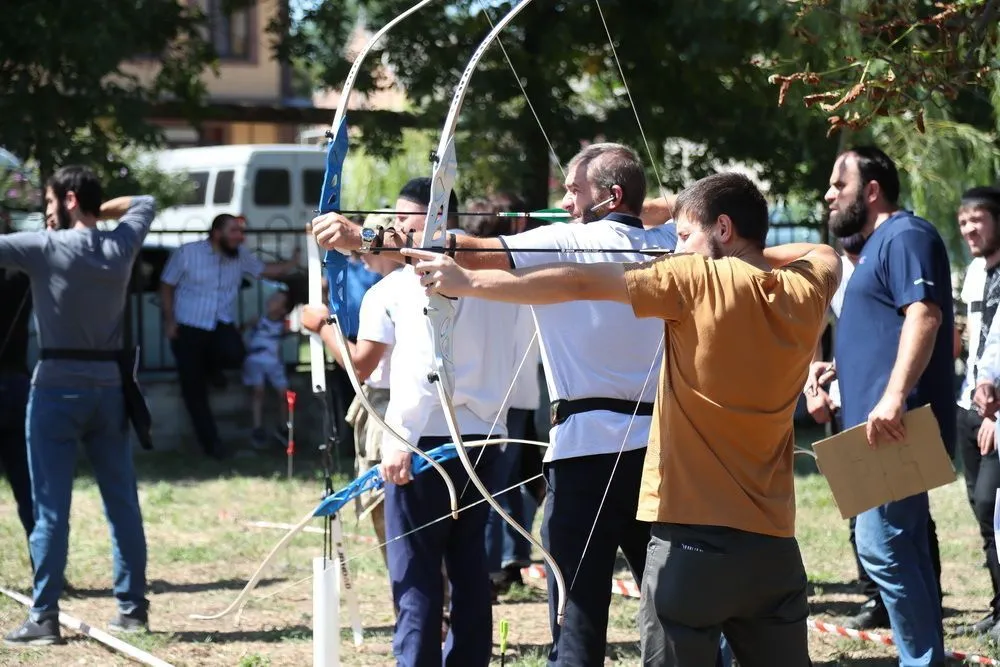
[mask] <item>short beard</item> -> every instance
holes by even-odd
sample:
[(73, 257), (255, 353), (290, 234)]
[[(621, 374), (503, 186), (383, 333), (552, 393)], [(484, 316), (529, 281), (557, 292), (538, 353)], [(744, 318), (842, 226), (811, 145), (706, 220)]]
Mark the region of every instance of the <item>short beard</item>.
[(841, 239), (850, 237), (861, 232), (867, 223), (868, 209), (863, 197), (863, 193), (859, 191), (858, 196), (848, 206), (845, 210), (831, 213), (829, 217), (829, 229), (834, 236)]
[(219, 244), (220, 251), (230, 258), (236, 258), (239, 254), (239, 246), (232, 247), (227, 244), (223, 242)]
[(587, 224), (601, 219), (605, 216), (600, 215), (597, 211), (592, 210), (593, 206), (587, 206), (583, 211), (580, 219), (582, 223)]
[(861, 252), (868, 238), (862, 233), (860, 232), (846, 237), (841, 238), (841, 244), (845, 252), (852, 255), (860, 255)]
[(725, 254), (721, 242), (713, 236), (708, 238), (708, 242), (710, 254), (710, 259), (715, 260), (721, 259)]

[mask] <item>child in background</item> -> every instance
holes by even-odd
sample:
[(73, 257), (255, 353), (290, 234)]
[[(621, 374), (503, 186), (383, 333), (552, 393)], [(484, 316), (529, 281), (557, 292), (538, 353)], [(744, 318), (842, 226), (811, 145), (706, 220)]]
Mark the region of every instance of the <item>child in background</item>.
[(264, 316), (247, 326), (251, 331), (247, 345), (248, 353), (243, 366), (243, 384), (252, 389), (253, 445), (258, 449), (266, 447), (267, 436), (263, 426), (263, 408), (266, 382), (277, 392), (282, 427), (275, 434), (279, 441), (284, 442), (282, 431), (287, 420), (287, 406), (285, 395), (288, 384), (285, 368), (280, 352), (281, 343), (288, 330), (286, 319), (290, 311), (290, 297), (286, 291), (277, 291), (266, 301)]

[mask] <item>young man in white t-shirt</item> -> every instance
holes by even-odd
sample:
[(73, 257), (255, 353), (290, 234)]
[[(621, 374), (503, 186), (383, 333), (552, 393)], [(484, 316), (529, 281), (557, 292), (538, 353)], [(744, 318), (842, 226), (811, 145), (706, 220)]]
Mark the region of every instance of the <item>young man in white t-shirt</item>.
[(974, 258), (967, 271), (960, 299), (968, 306), (969, 355), (966, 363), (967, 371), (958, 400), (958, 449), (962, 458), (968, 500), (979, 525), (986, 562), (990, 575), (993, 594), (988, 612), (979, 622), (959, 629), (963, 634), (988, 635), (995, 641), (1000, 640), (1000, 566), (993, 523), (995, 498), (1000, 486), (1000, 463), (994, 450), (996, 424), (997, 392), (994, 385), (995, 333), (998, 327), (997, 314), (1000, 309), (1000, 187), (976, 187), (964, 192), (957, 214), (959, 229)]
[[(567, 579), (568, 599), (563, 626), (556, 625), (556, 589), (552, 575), (548, 575), (550, 620), (554, 641), (549, 656), (549, 664), (603, 664), (611, 593), (606, 583), (613, 575), (617, 552), (620, 546), (637, 582), (641, 581), (650, 536), (648, 523), (636, 520), (639, 487), (657, 382), (656, 370), (662, 355), (662, 326), (656, 319), (638, 320), (628, 305), (608, 302), (582, 301), (533, 308), (540, 338), (541, 355), (546, 374), (553, 424), (545, 467), (547, 490), (542, 529), (543, 540)], [(487, 250), (483, 252), (456, 252), (456, 260), (468, 269), (521, 268), (563, 261), (590, 263), (649, 260), (640, 250), (652, 248), (672, 250), (677, 242), (673, 224), (644, 229), (640, 217), (646, 190), (644, 171), (635, 153), (623, 145), (592, 144), (569, 161), (562, 207), (584, 224), (559, 224), (497, 239), (462, 236), (454, 239), (457, 248)], [(313, 234), (323, 247), (353, 249), (360, 247), (359, 227), (334, 213), (313, 220)], [(404, 247), (406, 239), (386, 234), (385, 248)], [(412, 244), (421, 246), (419, 234)]]
[[(393, 647), (398, 666), (454, 664), (472, 667), (488, 667), (492, 651), (492, 611), (489, 575), (485, 551), (485, 529), (489, 507), (481, 498), (457, 458), (442, 463), (460, 493), (458, 520), (436, 521), (449, 514), (449, 500), (444, 481), (433, 471), (411, 477), (412, 452), (391, 438), (383, 436), (381, 470), (385, 482), (385, 517), (388, 565), (397, 615)], [(389, 400), (384, 420), (401, 436), (425, 451), (452, 441), (436, 389), (427, 378), (433, 363), (433, 346), (424, 309), (429, 301), (411, 267), (401, 267), (372, 286), (363, 298), (357, 344), (350, 347), (352, 360), (362, 378), (367, 377), (389, 349)], [(515, 342), (509, 334), (516, 326), (518, 306), (463, 298), (456, 302), (453, 333), (454, 383), (453, 404), (463, 440), (507, 436), (502, 404), (517, 363)], [(396, 203), (395, 229), (402, 233), (422, 231), (430, 195), (430, 179), (422, 178), (409, 181)], [(303, 327), (319, 333), (328, 348), (340, 359), (324, 306), (308, 306), (303, 313)], [(472, 454), (477, 473), (491, 491), (497, 490), (493, 472), (497, 447), (486, 447)], [(444, 603), (443, 561), (451, 588), (450, 631), (442, 648), (442, 610)], [(453, 193), (450, 210), (458, 208)]]

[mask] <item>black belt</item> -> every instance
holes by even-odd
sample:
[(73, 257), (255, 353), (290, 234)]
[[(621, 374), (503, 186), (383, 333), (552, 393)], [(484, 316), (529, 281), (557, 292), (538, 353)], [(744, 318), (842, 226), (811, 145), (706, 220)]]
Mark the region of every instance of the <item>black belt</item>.
[(145, 449), (152, 449), (151, 414), (136, 375), (139, 351), (137, 347), (127, 350), (94, 350), (42, 348), (39, 353), (40, 360), (62, 360), (102, 362), (113, 362), (117, 364), (121, 379), (126, 414), (135, 431), (141, 446)]
[(562, 399), (554, 401), (550, 404), (550, 421), (553, 426), (565, 422), (570, 416), (580, 413), (601, 410), (636, 416), (652, 416), (654, 403), (632, 401), (624, 399), (608, 398), (583, 398), (581, 399)]
[(123, 352), (120, 350), (95, 350), (73, 349), (62, 349), (42, 348), (39, 354), (41, 360), (58, 360), (91, 361), (100, 362), (104, 361), (113, 362), (117, 362), (122, 358)]

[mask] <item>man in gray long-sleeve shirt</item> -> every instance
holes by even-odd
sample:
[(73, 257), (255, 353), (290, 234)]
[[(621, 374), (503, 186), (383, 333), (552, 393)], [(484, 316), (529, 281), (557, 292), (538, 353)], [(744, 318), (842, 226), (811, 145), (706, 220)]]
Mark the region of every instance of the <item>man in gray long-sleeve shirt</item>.
[[(29, 275), (42, 354), (32, 380), (27, 417), (27, 447), (36, 522), (29, 540), (35, 566), (32, 607), (24, 624), (4, 637), (6, 644), (16, 646), (49, 644), (61, 641), (58, 617), (68, 546), (68, 522), (78, 443), (82, 443), (93, 468), (111, 529), (114, 563), (114, 591), (119, 613), (109, 626), (116, 631), (133, 631), (148, 625), (148, 602), (146, 598), (146, 544), (132, 459), (121, 367), (117, 361), (122, 353), (125, 299), (132, 267), (156, 212), (152, 197), (123, 197), (102, 204), (102, 188), (95, 174), (87, 168), (71, 166), (58, 170), (46, 186), (46, 222), (51, 231), (16, 233), (0, 237), (0, 267), (16, 268)], [(120, 218), (118, 226), (109, 232), (96, 229), (98, 218)]]

